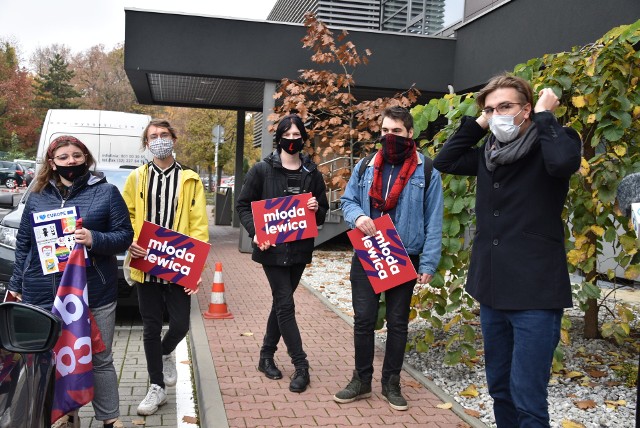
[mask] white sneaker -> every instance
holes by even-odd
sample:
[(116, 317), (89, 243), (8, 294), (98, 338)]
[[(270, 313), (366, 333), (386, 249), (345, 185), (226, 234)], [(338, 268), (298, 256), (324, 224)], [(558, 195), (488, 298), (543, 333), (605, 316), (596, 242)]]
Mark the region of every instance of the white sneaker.
[(148, 393), (144, 399), (139, 405), (137, 409), (137, 414), (139, 415), (146, 416), (154, 414), (158, 410), (159, 406), (165, 404), (167, 400), (167, 396), (163, 388), (156, 384), (152, 384), (149, 389)]
[(163, 362), (163, 373), (165, 386), (171, 387), (176, 385), (177, 381), (177, 372), (175, 358), (175, 356), (172, 352), (171, 354), (162, 356)]

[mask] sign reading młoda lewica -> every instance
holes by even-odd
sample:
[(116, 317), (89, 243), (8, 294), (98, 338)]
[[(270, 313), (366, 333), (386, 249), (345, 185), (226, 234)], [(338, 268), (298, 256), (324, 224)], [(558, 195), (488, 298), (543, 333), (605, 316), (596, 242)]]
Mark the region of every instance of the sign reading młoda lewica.
[(131, 258), (130, 266), (155, 276), (191, 289), (195, 290), (205, 264), (210, 247), (210, 244), (169, 229), (164, 228), (151, 222), (144, 221), (137, 243), (140, 246), (146, 249), (147, 253), (145, 257)]
[(358, 229), (351, 230), (347, 234), (362, 265), (375, 292), (380, 293), (396, 286), (417, 278), (417, 274), (411, 261), (388, 213), (374, 220), (377, 231), (373, 237), (367, 236)]
[(255, 230), (259, 244), (268, 241), (272, 244), (277, 244), (319, 236), (314, 212), (307, 208), (308, 201), (312, 196), (311, 192), (302, 194), (251, 202)]

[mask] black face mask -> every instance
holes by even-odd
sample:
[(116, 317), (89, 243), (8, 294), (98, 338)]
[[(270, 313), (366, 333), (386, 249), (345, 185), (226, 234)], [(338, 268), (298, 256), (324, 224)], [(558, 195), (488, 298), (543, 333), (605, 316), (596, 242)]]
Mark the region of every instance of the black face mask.
[(61, 177), (66, 179), (70, 181), (74, 181), (77, 178), (82, 176), (86, 173), (87, 169), (87, 165), (83, 163), (83, 164), (78, 165), (64, 166), (56, 165), (56, 171)]
[(302, 138), (291, 139), (281, 138), (279, 144), (280, 147), (286, 152), (292, 155), (302, 150), (304, 143)]

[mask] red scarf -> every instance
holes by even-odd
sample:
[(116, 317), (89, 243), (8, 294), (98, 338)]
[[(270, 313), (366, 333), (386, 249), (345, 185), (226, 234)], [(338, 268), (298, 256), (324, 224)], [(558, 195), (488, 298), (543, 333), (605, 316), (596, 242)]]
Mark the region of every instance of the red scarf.
[[(374, 167), (373, 183), (369, 191), (369, 195), (371, 199), (372, 206), (379, 211), (389, 211), (396, 206), (401, 193), (417, 166), (416, 144), (413, 140), (391, 134), (386, 134), (382, 139), (382, 147), (375, 158)], [(396, 165), (402, 162), (402, 166), (395, 181), (385, 200), (382, 194), (383, 183), (382, 182), (383, 171), (385, 160), (389, 163)]]

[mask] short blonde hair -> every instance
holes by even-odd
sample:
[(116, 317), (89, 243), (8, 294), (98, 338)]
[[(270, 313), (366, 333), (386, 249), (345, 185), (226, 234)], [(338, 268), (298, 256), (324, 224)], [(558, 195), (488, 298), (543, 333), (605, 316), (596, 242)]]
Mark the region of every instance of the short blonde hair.
[(500, 88), (513, 88), (519, 93), (524, 104), (528, 103), (533, 106), (533, 92), (530, 84), (525, 79), (505, 73), (505, 74), (494, 76), (477, 94), (475, 100), (478, 106), (482, 109), (485, 107), (485, 100), (488, 94)]
[(175, 140), (177, 139), (177, 135), (175, 130), (166, 119), (152, 119), (145, 128), (142, 135), (142, 150), (145, 150), (148, 142), (148, 138), (147, 134), (150, 127), (153, 126), (164, 128), (168, 129), (171, 134), (173, 139)]

